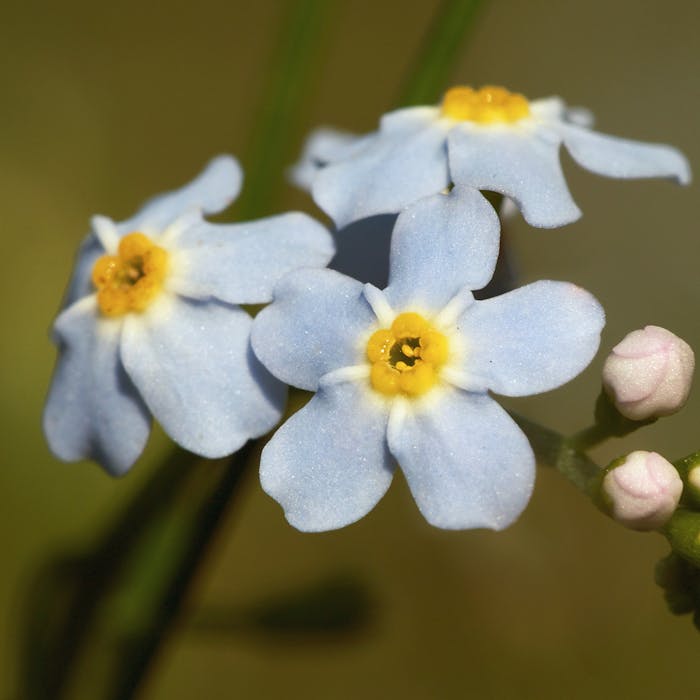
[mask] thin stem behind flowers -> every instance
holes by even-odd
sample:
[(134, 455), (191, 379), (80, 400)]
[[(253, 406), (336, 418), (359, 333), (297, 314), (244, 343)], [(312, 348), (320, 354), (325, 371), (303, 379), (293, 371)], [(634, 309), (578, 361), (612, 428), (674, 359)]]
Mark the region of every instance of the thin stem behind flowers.
[(436, 14), (425, 38), (423, 50), (417, 55), (414, 67), (400, 94), (398, 102), (399, 106), (409, 106), (436, 102), (447, 85), (450, 72), (460, 49), (464, 47), (464, 38), (474, 25), (479, 10), (485, 3), (481, 0), (443, 0), (440, 10)]

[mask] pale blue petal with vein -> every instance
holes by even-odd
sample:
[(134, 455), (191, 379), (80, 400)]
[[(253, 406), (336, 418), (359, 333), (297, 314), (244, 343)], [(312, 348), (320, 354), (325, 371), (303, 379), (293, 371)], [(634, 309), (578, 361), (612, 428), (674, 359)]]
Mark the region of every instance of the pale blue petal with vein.
[(250, 222), (235, 224), (211, 224), (203, 220), (183, 230), (174, 243), (183, 262), (182, 270), (175, 272), (169, 282), (180, 294), (201, 299), (212, 297), (231, 303), (242, 304), (263, 303), (271, 300), (274, 286), (284, 275), (300, 267), (324, 267), (331, 259), (335, 250), (332, 238), (324, 226), (305, 214), (294, 212)]
[(305, 190), (310, 190), (314, 179), (321, 168), (337, 160), (341, 160), (352, 155), (363, 147), (368, 140), (374, 138), (376, 134), (359, 135), (326, 127), (321, 127), (314, 130), (307, 138), (304, 144), (300, 158), (288, 171), (288, 176), (292, 183)]
[(145, 227), (152, 229), (163, 229), (189, 210), (200, 210), (206, 214), (215, 214), (225, 209), (237, 196), (240, 190), (243, 176), (241, 168), (237, 160), (229, 155), (221, 155), (211, 160), (202, 172), (192, 181), (179, 189), (159, 195), (150, 200), (131, 218), (117, 224), (119, 235), (125, 235)]
[(121, 342), (121, 358), (126, 370), (152, 413), (172, 439), (186, 449), (211, 458), (225, 456), (240, 448), (249, 438), (260, 436), (272, 428), (281, 417), (287, 389), (269, 375), (252, 353), (249, 343), (249, 335), (252, 318), (241, 309), (211, 301), (206, 303), (174, 297), (158, 303), (157, 307), (141, 315), (132, 314), (125, 318)]
[(540, 136), (537, 131), (526, 130), (473, 128), (457, 125), (450, 133), (448, 139), (450, 170), (455, 184), (498, 192), (511, 198), (520, 209), (524, 217), (531, 225), (541, 227), (557, 227), (574, 221), (581, 216), (581, 212), (570, 195), (559, 160), (558, 145)]
[(315, 201), (334, 221), (337, 227), (341, 228), (354, 220), (377, 214), (396, 212), (417, 199), (436, 193), (447, 187), (449, 183), (446, 154), (445, 129), (432, 118), (433, 111), (422, 108), (412, 108), (394, 114), (387, 128), (381, 130), (378, 138), (369, 139), (362, 149), (348, 158), (330, 164), (320, 170), (313, 183), (312, 192)]
[(385, 404), (376, 401), (367, 390), (366, 380), (322, 383), (311, 402), (291, 417), (275, 434), (262, 453), (260, 475), (262, 488), (282, 505), (287, 519), (293, 526), (302, 531), (323, 531), (343, 527), (363, 517), (376, 505), (390, 485), (395, 465), (386, 445), (386, 429), (388, 410)]
[(144, 448), (150, 429), (150, 415), (139, 394), (122, 366), (119, 355), (121, 325), (119, 321), (99, 318), (95, 300), (93, 296), (82, 299), (61, 314), (54, 325), (54, 336), (60, 350), (43, 417), (43, 427), (51, 450), (60, 458), (67, 461), (92, 459), (100, 463), (113, 475), (120, 475), (128, 469)]
[(567, 149), (578, 164), (590, 171), (605, 176), (617, 178), (640, 178), (661, 177), (673, 179), (680, 184), (687, 185), (691, 180), (690, 168), (687, 160), (679, 150), (667, 145), (645, 143), (597, 133), (577, 126), (560, 124), (557, 128)]
[(438, 527), (448, 529), (486, 528), (501, 530), (514, 522), (528, 503), (534, 485), (535, 469), (534, 455), (526, 437), (510, 417), (495, 401), (485, 394), (472, 394), (451, 388), (442, 388), (428, 409), (410, 408), (400, 420), (391, 420), (388, 433), (390, 451), (400, 464), (417, 505), (427, 521)]
[(590, 293), (571, 283), (551, 281), (539, 281), (502, 295), (472, 304), (456, 322), (456, 330), (462, 337), (465, 350), (461, 360), (461, 368), (467, 378), (466, 388), (486, 386), (496, 393), (509, 396), (524, 396), (548, 391), (567, 382), (579, 374), (590, 362), (597, 351), (605, 318), (603, 309)]
[(398, 309), (412, 303), (419, 308), (439, 310), (463, 288), (478, 289), (486, 285), (493, 275), (498, 256), (500, 227), (498, 217), (489, 203), (478, 191), (468, 188), (455, 187), (448, 195), (439, 194), (422, 200), (400, 214), (393, 233), (391, 247), (390, 278), (386, 293), (390, 303)]
[(273, 303), (261, 311), (256, 317), (252, 333), (252, 343), (256, 354), (274, 375), (286, 383), (307, 390), (316, 390), (321, 377), (332, 370), (361, 363), (365, 359), (367, 333), (376, 321), (374, 314), (363, 294), (363, 285), (355, 280), (332, 270), (302, 269), (289, 274), (276, 286)]

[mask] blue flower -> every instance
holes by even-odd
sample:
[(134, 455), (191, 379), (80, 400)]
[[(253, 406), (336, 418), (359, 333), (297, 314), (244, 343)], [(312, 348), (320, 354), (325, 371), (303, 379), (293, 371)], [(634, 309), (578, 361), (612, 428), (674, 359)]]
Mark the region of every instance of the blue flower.
[(586, 111), (568, 109), (558, 97), (528, 102), (523, 96), (495, 87), (473, 89), (456, 86), (447, 92), (440, 106), (403, 108), (383, 116), (378, 131), (358, 137), (325, 129), (311, 135), (300, 160), (290, 174), (300, 187), (310, 188), (317, 205), (331, 216), (339, 229), (358, 219), (381, 213), (394, 213), (422, 197), (438, 193), (451, 184), (498, 192), (514, 200), (531, 226), (558, 227), (574, 221), (582, 214), (570, 194), (558, 158), (561, 143), (582, 167), (599, 174), (617, 178), (667, 177), (686, 185), (691, 179), (689, 165), (679, 150), (663, 145), (641, 143), (596, 133), (589, 128), (591, 119)]
[(44, 430), (53, 453), (65, 461), (93, 458), (115, 475), (125, 472), (140, 455), (149, 434), (152, 414), (176, 442), (187, 449), (207, 457), (220, 457), (234, 452), (250, 438), (264, 434), (280, 420), (287, 389), (262, 367), (250, 348), (251, 317), (237, 305), (270, 301), (274, 285), (282, 276), (298, 266), (324, 266), (333, 255), (333, 244), (326, 229), (304, 214), (292, 213), (243, 224), (210, 224), (202, 214), (222, 211), (237, 195), (243, 178), (237, 160), (224, 155), (213, 160), (199, 177), (182, 189), (153, 198), (132, 219), (119, 223), (97, 216), (80, 250), (63, 308), (52, 329), (60, 352), (43, 417)]
[(421, 512), (432, 525), (452, 529), (483, 527), (501, 530), (515, 520), (528, 502), (533, 487), (535, 459), (526, 437), (488, 392), (518, 397), (550, 390), (570, 380), (587, 366), (597, 349), (605, 314), (591, 294), (568, 282), (541, 281), (485, 301), (476, 301), (469, 290), (483, 288), (493, 273), (498, 252), (499, 224), (494, 211), (479, 192), (465, 188), (424, 199), (400, 213), (392, 240), (390, 282), (384, 292), (331, 270), (298, 270), (285, 277), (275, 289), (273, 302), (256, 317), (252, 334), (253, 348), (262, 362), (279, 380), (316, 393), (310, 402), (279, 428), (262, 453), (261, 484), (283, 506), (288, 521), (300, 530), (319, 531), (346, 526), (367, 514), (387, 490), (398, 462)]

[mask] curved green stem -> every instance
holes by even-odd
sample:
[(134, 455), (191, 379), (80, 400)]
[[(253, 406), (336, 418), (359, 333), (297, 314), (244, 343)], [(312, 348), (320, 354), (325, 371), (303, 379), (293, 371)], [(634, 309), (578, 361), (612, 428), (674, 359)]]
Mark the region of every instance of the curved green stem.
[(603, 425), (595, 422), (594, 424), (574, 434), (567, 439), (572, 448), (584, 452), (600, 444), (606, 440), (616, 435), (611, 431), (607, 425)]
[(421, 104), (435, 103), (447, 86), (449, 75), (459, 50), (464, 44), (464, 37), (474, 24), (479, 9), (484, 0), (443, 0), (441, 7), (437, 13), (424, 41), (423, 49), (417, 57), (414, 68), (400, 93), (399, 105), (406, 106)]
[(589, 497), (593, 497), (600, 474), (600, 468), (594, 462), (569, 440), (560, 434), (514, 413), (510, 414), (527, 436), (540, 465), (553, 467), (569, 480), (573, 485)]
[(568, 438), (568, 442), (577, 450), (585, 451), (613, 437), (622, 437), (655, 422), (656, 418), (637, 421), (631, 420), (621, 415), (605, 392), (601, 391), (595, 406), (595, 423), (587, 428), (576, 433)]
[(296, 0), (290, 4), (288, 13), (282, 19), (282, 31), (275, 55), (270, 65), (268, 89), (264, 93), (248, 154), (244, 159), (247, 181), (237, 205), (238, 218), (243, 221), (269, 214), (273, 203), (277, 200), (283, 180), (284, 166), (291, 161), (291, 149), (295, 142), (294, 137), (299, 130), (302, 107), (310, 94), (314, 73), (312, 69), (318, 61), (322, 33), (334, 4), (325, 0)]

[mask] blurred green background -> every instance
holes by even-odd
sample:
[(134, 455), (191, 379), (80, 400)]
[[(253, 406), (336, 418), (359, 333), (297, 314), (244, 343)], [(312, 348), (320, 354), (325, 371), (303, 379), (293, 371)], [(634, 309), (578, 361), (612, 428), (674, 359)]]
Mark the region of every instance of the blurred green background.
[[(263, 494), (252, 472), (188, 600), (187, 612), (162, 650), (141, 695), (146, 700), (250, 698), (619, 698), (698, 697), (700, 638), (688, 619), (671, 617), (653, 580), (652, 566), (667, 549), (661, 537), (627, 532), (602, 516), (559, 476), (542, 468), (533, 502), (519, 522), (505, 533), (443, 532), (424, 523), (400, 476), (376, 510), (361, 522), (336, 533), (303, 536), (287, 526), (277, 505)], [(3, 254), (0, 422), (2, 426), (0, 612), (0, 698), (16, 698), (16, 668), (28, 587), (42, 562), (58, 553), (87, 547), (144, 481), (168, 442), (158, 435), (129, 475), (115, 482), (93, 464), (64, 465), (51, 458), (40, 433), (40, 414), (55, 355), (46, 335), (71, 269), (74, 252), (94, 212), (125, 219), (145, 198), (187, 182), (212, 155), (225, 151), (244, 156), (287, 1), (92, 2), (5, 2), (0, 27), (0, 188)], [(454, 83), (500, 83), (534, 98), (555, 94), (594, 110), (600, 131), (679, 146), (699, 168), (700, 6), (695, 0), (495, 0), (485, 5), (453, 72)], [(565, 433), (589, 424), (604, 353), (629, 330), (651, 323), (666, 326), (700, 349), (698, 264), (697, 185), (685, 190), (660, 181), (626, 182), (606, 180), (582, 171), (565, 155), (565, 169), (584, 218), (562, 231), (532, 230), (519, 219), (508, 229), (524, 282), (542, 278), (573, 280), (597, 294), (609, 314), (600, 358), (575, 382), (548, 395), (507, 403), (517, 411)], [(438, 3), (434, 0), (329, 0), (331, 10), (311, 97), (302, 114), (305, 130), (324, 123), (364, 132), (392, 105)], [(371, 602), (367, 620), (345, 635), (246, 634), (216, 611), (239, 609), (336, 576), (361, 583)], [(696, 391), (683, 413), (594, 451), (602, 463), (630, 449), (651, 449), (673, 459), (700, 448), (700, 396)], [(289, 187), (279, 208), (315, 211), (310, 199)]]

